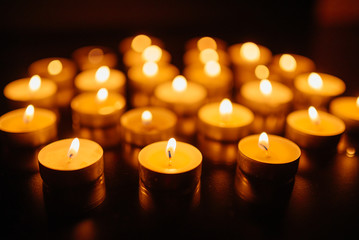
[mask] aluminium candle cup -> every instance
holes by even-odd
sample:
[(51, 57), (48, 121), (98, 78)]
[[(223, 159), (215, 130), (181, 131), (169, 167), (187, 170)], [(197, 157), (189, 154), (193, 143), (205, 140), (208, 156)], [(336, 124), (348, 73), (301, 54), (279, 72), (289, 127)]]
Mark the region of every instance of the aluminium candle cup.
[(329, 109), (332, 114), (338, 117), (343, 120), (346, 126), (346, 129), (349, 134), (355, 134), (355, 135), (359, 134), (359, 108), (357, 103), (357, 97), (352, 97), (347, 96), (343, 97), (338, 97), (334, 99), (331, 101)]
[(237, 141), (248, 134), (250, 131), (250, 126), (254, 119), (254, 115), (251, 110), (239, 104), (232, 103), (233, 111), (229, 118), (230, 119), (223, 120), (220, 114), (219, 110), (220, 102), (216, 102), (214, 103), (209, 103), (201, 107), (198, 112), (198, 131), (205, 136), (212, 139), (222, 141)]
[(107, 99), (102, 102), (98, 102), (95, 92), (89, 92), (80, 94), (74, 98), (71, 102), (72, 116), (74, 126), (75, 125), (91, 127), (103, 127), (112, 125), (116, 125), (119, 121), (122, 114), (125, 110), (126, 106), (126, 102), (125, 98), (121, 95), (113, 92), (109, 92)]
[(111, 68), (116, 68), (117, 66), (118, 61), (116, 53), (111, 49), (107, 47), (101, 46), (97, 46), (93, 45), (95, 46), (85, 46), (77, 49), (72, 53), (72, 57), (81, 71), (83, 71), (89, 69), (96, 69), (102, 66), (107, 66)]
[(246, 175), (256, 179), (268, 180), (274, 182), (288, 182), (293, 180), (297, 171), (300, 157), (301, 155), (301, 151), (297, 144), (288, 139), (274, 135), (268, 135), (269, 143), (269, 154), (267, 155), (264, 151), (258, 147), (258, 143), (259, 135), (252, 135), (241, 139), (238, 144), (238, 160), (237, 164), (240, 170)]
[[(121, 40), (118, 47), (120, 49), (118, 49), (121, 54), (126, 54), (124, 53), (130, 50), (133, 50), (131, 46), (133, 39), (137, 36), (130, 36), (132, 37), (123, 38), (125, 39)], [(156, 37), (148, 35), (145, 35), (150, 38), (151, 41), (148, 46), (153, 45), (159, 46), (161, 49), (164, 48), (164, 44), (163, 41)]]
[(23, 116), (26, 109), (24, 108), (14, 110), (5, 114), (0, 117), (0, 130), (2, 134), (6, 140), (6, 142), (17, 146), (32, 147), (36, 147), (49, 142), (57, 137), (57, 121), (56, 114), (51, 111), (46, 109), (36, 108), (32, 121), (28, 123), (23, 123)]
[(335, 116), (325, 112), (319, 111), (318, 112), (321, 121), (318, 126), (313, 123), (309, 117), (307, 110), (299, 110), (288, 114), (286, 121), (286, 125), (285, 136), (298, 144), (302, 148), (310, 150), (324, 149), (331, 152), (336, 151), (338, 143), (341, 137), (345, 130), (345, 125), (343, 121)]
[[(122, 115), (120, 120), (122, 129), (121, 133), (123, 141), (139, 146), (145, 146), (151, 143), (159, 141), (168, 139), (175, 134), (175, 130), (177, 121), (177, 118), (175, 114), (169, 110), (165, 108), (155, 107), (145, 107), (143, 108), (136, 108), (128, 111)], [(141, 117), (142, 113), (146, 110), (150, 111), (152, 115), (152, 119), (150, 123), (146, 124), (143, 123)]]
[(152, 191), (169, 191), (190, 192), (194, 190), (200, 181), (202, 166), (202, 155), (200, 151), (192, 145), (182, 142), (177, 141), (176, 151), (173, 159), (172, 168), (167, 164), (168, 158), (167, 160), (166, 151), (167, 141), (160, 141), (148, 145), (141, 150), (138, 156), (139, 164), (139, 175), (140, 179), (146, 187), (148, 189)]
[(77, 155), (70, 160), (67, 155), (73, 139), (63, 139), (50, 143), (41, 149), (38, 155), (39, 169), (42, 180), (47, 186), (60, 188), (77, 187), (94, 183), (97, 180), (103, 175), (104, 171), (103, 148), (97, 143), (87, 139), (79, 139), (80, 145)]
[[(146, 61), (142, 58), (142, 54), (141, 52), (137, 52), (131, 49), (131, 50), (128, 51), (124, 53), (123, 57), (123, 61), (124, 65), (128, 68), (135, 66), (143, 65)], [(169, 64), (171, 61), (171, 54), (167, 51), (163, 49), (160, 50), (162, 50), (162, 54), (160, 60), (155, 62), (159, 63), (157, 64)]]

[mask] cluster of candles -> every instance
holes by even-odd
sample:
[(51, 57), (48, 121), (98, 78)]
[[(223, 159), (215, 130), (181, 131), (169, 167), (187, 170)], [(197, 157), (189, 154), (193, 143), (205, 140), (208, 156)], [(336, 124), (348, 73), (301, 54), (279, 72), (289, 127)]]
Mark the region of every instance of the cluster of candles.
[[(335, 148), (344, 131), (357, 131), (359, 126), (359, 101), (354, 97), (338, 97), (346, 91), (343, 80), (328, 74), (315, 72), (315, 63), (306, 57), (293, 54), (279, 54), (273, 56), (269, 48), (250, 42), (235, 44), (227, 48), (226, 43), (220, 39), (208, 37), (195, 38), (188, 41), (183, 59), (185, 67), (181, 76), (179, 69), (171, 63), (171, 54), (164, 49), (163, 41), (151, 36), (139, 35), (121, 40), (119, 47), (127, 73), (116, 69), (118, 58), (114, 51), (105, 47), (97, 46), (82, 47), (73, 52), (72, 59), (58, 58), (46, 58), (35, 62), (29, 66), (29, 77), (11, 82), (4, 88), (4, 94), (14, 110), (0, 117), (0, 130), (11, 143), (20, 146), (41, 147), (38, 157), (40, 173), (43, 181), (52, 186), (64, 186), (79, 185), (93, 182), (103, 174), (104, 163), (102, 146), (92, 139), (79, 138), (54, 141), (57, 136), (57, 125), (61, 120), (57, 109), (71, 106), (73, 128), (106, 129), (114, 132), (113, 147), (122, 142), (141, 147), (138, 157), (139, 177), (143, 184), (150, 189), (168, 189), (193, 188), (201, 180), (202, 154), (195, 146), (172, 138), (201, 135), (214, 141), (237, 144), (238, 166), (246, 175), (271, 181), (288, 181), (294, 178), (297, 170), (302, 148), (309, 149)], [(128, 110), (126, 100), (130, 99), (132, 108)], [(127, 99), (124, 94), (130, 94)]]

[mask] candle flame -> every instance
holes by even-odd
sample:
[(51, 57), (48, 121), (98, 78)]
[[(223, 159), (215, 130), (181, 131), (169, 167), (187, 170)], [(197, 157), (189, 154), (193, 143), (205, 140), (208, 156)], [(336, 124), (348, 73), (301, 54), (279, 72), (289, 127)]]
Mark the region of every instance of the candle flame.
[(144, 74), (145, 75), (149, 77), (153, 77), (154, 76), (158, 73), (158, 68), (159, 70), (158, 64), (156, 62), (148, 61), (150, 62), (145, 62), (142, 67), (142, 70)]
[(146, 110), (142, 113), (141, 118), (143, 125), (149, 125), (152, 121), (152, 113), (150, 111)]
[(315, 107), (311, 106), (308, 109), (308, 113), (309, 117), (314, 124), (317, 125), (320, 123), (320, 118), (318, 113)]
[(295, 59), (292, 55), (288, 54), (284, 54), (280, 57), (279, 61), (279, 65), (281, 69), (288, 72), (292, 72), (296, 70), (297, 64)]
[(145, 48), (142, 53), (142, 59), (146, 61), (158, 62), (161, 59), (162, 55), (162, 49), (159, 47), (155, 45), (152, 45)]
[(102, 49), (98, 48), (94, 48), (90, 50), (88, 54), (88, 58), (89, 62), (93, 64), (97, 64), (101, 62), (103, 60), (104, 56), (104, 51)]
[(250, 62), (256, 61), (259, 59), (260, 55), (260, 51), (258, 45), (252, 42), (247, 42), (243, 44), (240, 49), (240, 56), (248, 61), (252, 61)]
[(185, 77), (181, 75), (179, 75), (175, 77), (172, 82), (172, 88), (177, 92), (182, 92), (186, 90), (187, 86), (187, 81)]
[(131, 43), (131, 47), (135, 52), (142, 53), (146, 47), (150, 46), (152, 42), (150, 38), (147, 36), (143, 34), (141, 34), (134, 37)]
[(309, 74), (308, 79), (308, 83), (310, 87), (316, 90), (320, 90), (322, 88), (323, 84), (322, 78), (321, 78), (319, 74), (313, 72)]
[(52, 75), (57, 75), (62, 71), (63, 67), (63, 65), (60, 60), (52, 60), (48, 65), (47, 69), (49, 74)]
[(209, 48), (202, 50), (199, 55), (200, 61), (204, 64), (208, 62), (209, 61), (218, 61), (219, 59), (219, 57), (217, 51), (213, 49)]
[(32, 121), (34, 116), (34, 110), (35, 112), (34, 106), (30, 104), (31, 105), (28, 105), (24, 113), (23, 118), (23, 122), (27, 124), (28, 123)]
[(169, 165), (171, 165), (171, 161), (174, 156), (176, 147), (176, 140), (173, 138), (169, 139), (169, 140), (167, 144), (166, 151), (166, 156), (168, 157), (169, 161)]
[(259, 137), (258, 142), (258, 144), (259, 148), (260, 148), (266, 151), (267, 153), (269, 150), (269, 142), (268, 135), (264, 132), (262, 132)]
[(258, 65), (255, 69), (255, 76), (259, 79), (268, 79), (269, 75), (269, 71), (268, 67), (267, 67), (264, 65)]
[(359, 97), (357, 97), (356, 101), (356, 105), (359, 109)]
[(212, 38), (207, 36), (205, 37), (200, 38), (197, 42), (197, 47), (199, 51), (202, 51), (206, 49), (212, 49), (216, 50), (217, 48), (217, 44), (215, 40)]
[(266, 79), (264, 79), (260, 81), (260, 91), (263, 95), (268, 96), (270, 96), (272, 92), (272, 85), (270, 81)]
[(78, 138), (74, 138), (72, 142), (68, 151), (68, 152), (67, 156), (71, 159), (70, 160), (74, 158), (78, 153), (79, 148), (80, 144), (79, 140)]
[(228, 99), (226, 98), (222, 100), (219, 107), (219, 111), (221, 118), (223, 121), (227, 121), (229, 120), (231, 116), (233, 111), (233, 107), (231, 101)]
[(106, 88), (102, 88), (100, 89), (99, 89), (96, 95), (96, 98), (99, 103), (100, 101), (100, 103), (105, 101), (108, 97), (108, 90)]
[(216, 61), (209, 61), (205, 64), (204, 69), (204, 70), (206, 74), (207, 75), (211, 77), (213, 77), (218, 76), (221, 72), (221, 68), (220, 64)]
[(32, 92), (37, 91), (41, 86), (41, 79), (39, 75), (35, 75), (31, 77), (29, 83), (29, 87)]
[(110, 75), (110, 70), (108, 66), (101, 66), (101, 68), (100, 66), (96, 72), (95, 77), (95, 78), (98, 83), (103, 83), (107, 81)]

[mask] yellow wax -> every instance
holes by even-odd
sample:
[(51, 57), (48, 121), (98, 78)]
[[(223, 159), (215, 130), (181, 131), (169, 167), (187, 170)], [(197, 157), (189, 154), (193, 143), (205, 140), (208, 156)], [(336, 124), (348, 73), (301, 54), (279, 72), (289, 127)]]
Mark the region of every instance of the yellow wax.
[(330, 112), (340, 118), (344, 120), (348, 120), (357, 121), (356, 125), (359, 126), (359, 108), (356, 103), (357, 99), (356, 97), (340, 97), (333, 100), (330, 105)]
[(62, 171), (70, 171), (82, 169), (87, 167), (93, 164), (102, 159), (103, 155), (103, 150), (101, 146), (95, 142), (90, 140), (84, 139), (79, 139), (80, 143), (79, 151), (76, 156), (71, 159), (67, 156), (69, 149), (73, 139), (64, 139), (49, 144), (43, 148), (41, 150), (38, 155), (38, 159), (41, 164), (46, 167), (50, 169)]
[(149, 145), (142, 149), (139, 154), (139, 161), (142, 166), (146, 168), (155, 172), (167, 174), (175, 174), (187, 172), (192, 170), (200, 165), (202, 161), (202, 155), (198, 149), (193, 146), (189, 144), (177, 141), (176, 149), (174, 155), (171, 160), (171, 165), (166, 153), (167, 141), (161, 141)]
[[(142, 59), (142, 53), (136, 52), (134, 50), (130, 49), (124, 53), (123, 60), (123, 64), (124, 62), (125, 66), (129, 67), (141, 65), (142, 66), (146, 61)], [(163, 49), (162, 50), (162, 54), (161, 59), (156, 63), (161, 64), (163, 64), (170, 63), (171, 59), (171, 56), (169, 52)]]
[(84, 92), (87, 91), (96, 91), (100, 89), (101, 88), (105, 88), (110, 91), (124, 92), (124, 88), (126, 79), (125, 75), (120, 71), (115, 69), (110, 69), (110, 75), (109, 77), (106, 81), (102, 82), (98, 82), (95, 77), (97, 69), (89, 69), (79, 73), (75, 78), (75, 85), (77, 89)]
[(18, 109), (7, 113), (0, 117), (0, 130), (11, 133), (18, 133), (33, 132), (44, 129), (56, 123), (56, 114), (51, 111), (46, 109), (36, 108), (35, 110), (33, 120), (26, 124), (23, 120), (23, 116), (25, 112), (26, 108), (21, 108), (23, 109)]
[(238, 145), (239, 151), (250, 159), (260, 162), (270, 164), (283, 164), (292, 162), (298, 160), (301, 154), (300, 148), (296, 144), (289, 140), (285, 138), (278, 136), (272, 135), (268, 135), (269, 143), (269, 152), (267, 153), (264, 149), (259, 148), (258, 143), (259, 135), (253, 135), (246, 137), (241, 140)]
[(329, 97), (336, 96), (342, 94), (345, 90), (346, 87), (344, 82), (340, 79), (334, 76), (328, 74), (320, 73), (316, 73), (322, 78), (323, 84), (322, 88), (318, 89), (315, 89), (311, 87), (308, 83), (308, 77), (310, 73), (305, 73), (297, 76), (294, 81), (294, 85), (297, 90), (306, 94), (310, 95), (325, 96)]
[(248, 61), (248, 60), (241, 57), (240, 52), (241, 48), (243, 44), (239, 43), (240, 44), (235, 44), (229, 47), (228, 50), (230, 58), (232, 62), (235, 66), (245, 66), (247, 67), (260, 65), (260, 64), (264, 65), (268, 64), (271, 60), (272, 58), (272, 54), (270, 50), (266, 47), (257, 44), (260, 54), (259, 59), (255, 61)]

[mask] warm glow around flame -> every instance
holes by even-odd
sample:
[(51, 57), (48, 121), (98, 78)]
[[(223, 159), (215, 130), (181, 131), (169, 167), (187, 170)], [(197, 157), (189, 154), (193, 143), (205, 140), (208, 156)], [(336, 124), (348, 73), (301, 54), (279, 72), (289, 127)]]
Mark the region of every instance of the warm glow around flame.
[(79, 146), (80, 148), (80, 143), (78, 138), (74, 138), (72, 142), (68, 151), (68, 152), (67, 156), (71, 159), (73, 159), (78, 154)]
[(255, 69), (255, 76), (259, 79), (268, 79), (269, 75), (269, 71), (268, 67), (267, 67), (264, 65), (258, 65)]
[(34, 92), (35, 91), (36, 91), (40, 88), (41, 84), (41, 79), (39, 75), (36, 75), (32, 76), (29, 82), (29, 86), (30, 90)]
[(88, 55), (88, 59), (90, 63), (94, 64), (98, 64), (99, 63), (103, 60), (104, 54), (103, 50), (99, 48), (95, 48), (90, 51), (89, 51)]
[(162, 49), (159, 47), (155, 45), (152, 45), (145, 48), (142, 53), (142, 59), (146, 61), (158, 62), (161, 59), (162, 55)]
[(292, 72), (296, 70), (297, 64), (295, 59), (292, 55), (288, 54), (284, 54), (280, 57), (279, 61), (279, 65), (281, 69), (288, 72)]
[(212, 49), (216, 50), (217, 49), (217, 45), (215, 40), (213, 38), (209, 37), (203, 37), (199, 39), (197, 43), (197, 49), (198, 47), (199, 51), (202, 51), (209, 48)]
[(142, 65), (142, 70), (145, 75), (149, 77), (155, 76), (158, 72), (158, 64), (155, 62), (145, 62), (143, 66)]
[(313, 72), (309, 74), (308, 79), (308, 83), (310, 87), (316, 90), (320, 90), (322, 88), (323, 84), (322, 78), (321, 78), (319, 74)]
[(268, 135), (264, 132), (262, 132), (259, 137), (258, 142), (259, 149), (260, 148), (264, 150), (267, 151), (269, 150), (269, 142)]
[(356, 101), (356, 105), (359, 109), (359, 97), (357, 97)]
[(108, 66), (102, 66), (96, 71), (95, 78), (98, 83), (102, 83), (108, 80), (108, 79), (110, 75), (110, 70)]
[(133, 38), (132, 42), (131, 43), (131, 47), (134, 51), (139, 53), (143, 52), (146, 47), (150, 46), (152, 42), (150, 38), (148, 36), (141, 34)]
[[(169, 160), (171, 160), (173, 157), (175, 153), (176, 145), (176, 140), (173, 138), (169, 139), (169, 140), (167, 144), (166, 150), (166, 154)], [(168, 163), (171, 164), (171, 161)]]
[(28, 123), (32, 121), (34, 116), (34, 110), (35, 112), (34, 106), (30, 104), (31, 105), (28, 105), (24, 113), (23, 117), (23, 121), (24, 123)]
[(260, 56), (260, 52), (259, 48), (255, 43), (251, 42), (247, 42), (243, 44), (240, 49), (240, 56), (245, 59), (249, 61), (256, 61), (258, 60)]
[(57, 75), (62, 71), (63, 67), (63, 66), (60, 60), (52, 60), (48, 65), (47, 69), (49, 74), (52, 75)]
[(219, 107), (219, 112), (222, 120), (225, 121), (229, 120), (230, 117), (233, 111), (233, 107), (231, 101), (228, 99), (226, 98), (222, 100)]
[(211, 77), (213, 77), (218, 76), (221, 72), (221, 68), (220, 64), (216, 61), (209, 61), (205, 64), (204, 69), (204, 70), (206, 74), (207, 75)]
[(100, 89), (99, 89), (96, 95), (96, 98), (98, 102), (104, 102), (108, 97), (108, 90), (106, 88), (102, 88)]
[(172, 88), (177, 92), (182, 92), (186, 90), (187, 86), (187, 81), (185, 77), (181, 75), (179, 75), (175, 77), (172, 82)]
[(260, 91), (263, 95), (267, 96), (271, 95), (272, 91), (272, 85), (270, 81), (266, 79), (264, 79), (260, 81)]
[(149, 125), (152, 121), (152, 113), (150, 111), (146, 110), (142, 113), (141, 118), (143, 126), (144, 125)]
[(202, 50), (200, 53), (199, 57), (201, 62), (204, 64), (210, 61), (218, 61), (219, 59), (218, 53), (214, 49), (208, 48), (209, 49)]
[(318, 113), (316, 109), (314, 108), (316, 107), (310, 106), (308, 109), (308, 113), (309, 117), (314, 124), (317, 125), (320, 123), (320, 118)]

